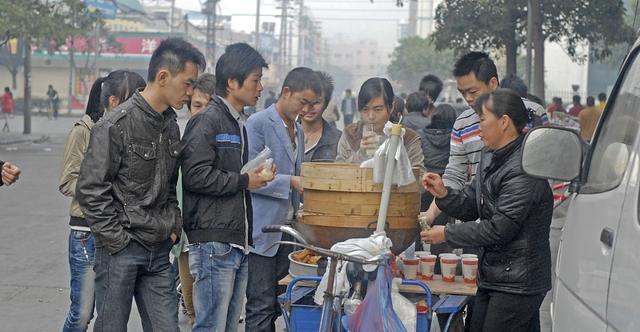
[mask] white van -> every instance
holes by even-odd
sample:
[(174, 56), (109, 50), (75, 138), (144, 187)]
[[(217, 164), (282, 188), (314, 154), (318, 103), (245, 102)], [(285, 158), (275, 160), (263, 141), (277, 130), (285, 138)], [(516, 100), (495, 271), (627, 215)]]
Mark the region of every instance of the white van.
[(624, 64), (590, 145), (585, 145), (576, 133), (567, 129), (550, 127), (541, 127), (530, 131), (525, 140), (523, 152), (523, 168), (528, 174), (538, 177), (572, 182), (569, 211), (562, 234), (556, 267), (552, 315), (554, 331), (640, 331), (640, 131), (640, 43), (636, 42)]

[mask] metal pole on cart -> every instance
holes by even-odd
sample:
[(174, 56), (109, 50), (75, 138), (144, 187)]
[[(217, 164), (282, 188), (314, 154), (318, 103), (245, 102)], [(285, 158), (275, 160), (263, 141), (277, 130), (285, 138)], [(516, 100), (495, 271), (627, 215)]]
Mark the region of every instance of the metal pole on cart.
[(384, 232), (386, 221), (392, 186), (392, 181), (396, 164), (396, 154), (400, 140), (400, 137), (402, 133), (402, 125), (398, 123), (399, 124), (393, 124), (391, 128), (389, 148), (387, 152), (387, 156), (384, 179), (381, 199), (377, 222), (376, 233)]

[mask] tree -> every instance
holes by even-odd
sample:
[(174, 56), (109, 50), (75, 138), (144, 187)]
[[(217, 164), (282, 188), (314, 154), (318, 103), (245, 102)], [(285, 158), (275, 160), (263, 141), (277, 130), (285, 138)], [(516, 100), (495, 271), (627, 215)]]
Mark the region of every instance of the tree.
[(436, 31), (432, 36), (437, 49), (452, 48), (460, 53), (473, 49), (505, 49), (507, 57), (507, 74), (517, 74), (516, 64), (517, 50), (526, 40), (527, 10), (531, 9), (533, 14), (539, 10), (540, 18), (538, 27), (534, 26), (534, 30), (541, 29), (543, 40), (565, 42), (567, 53), (577, 61), (584, 59), (585, 54), (579, 54), (577, 50), (580, 45), (589, 42), (591, 55), (597, 59), (603, 59), (610, 55), (614, 45), (633, 39), (633, 31), (624, 21), (624, 3), (620, 0), (544, 0), (531, 1), (536, 5), (528, 9), (528, 0), (480, 0), (476, 1), (460, 0), (444, 0), (436, 9)]
[(61, 0), (57, 1), (37, 0), (0, 0), (0, 27), (7, 31), (7, 38), (21, 38), (25, 41), (24, 66), (25, 83), (24, 88), (24, 134), (31, 134), (31, 55), (33, 47), (44, 44), (57, 48), (64, 44), (68, 37), (79, 35), (91, 30), (92, 25), (97, 21), (98, 13), (88, 13), (82, 0)]
[(404, 88), (410, 91), (417, 90), (421, 78), (425, 75), (429, 73), (436, 75), (442, 78), (450, 76), (454, 61), (454, 53), (450, 50), (437, 51), (430, 40), (418, 37), (411, 37), (400, 40), (400, 44), (396, 47), (391, 56), (391, 62), (388, 68), (388, 74), (392, 79), (400, 82)]

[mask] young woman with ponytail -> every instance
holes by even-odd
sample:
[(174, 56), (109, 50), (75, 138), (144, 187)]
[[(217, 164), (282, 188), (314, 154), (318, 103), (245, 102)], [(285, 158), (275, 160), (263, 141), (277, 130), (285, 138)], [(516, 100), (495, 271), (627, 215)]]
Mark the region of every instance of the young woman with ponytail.
[(84, 116), (72, 128), (66, 140), (62, 168), (59, 184), (59, 190), (63, 195), (72, 197), (70, 212), (70, 233), (68, 241), (70, 276), (70, 296), (71, 304), (62, 331), (86, 331), (94, 311), (94, 238), (75, 198), (75, 189), (81, 164), (89, 143), (91, 128), (105, 113), (112, 110), (121, 103), (127, 100), (137, 89), (145, 87), (146, 83), (139, 74), (124, 70), (118, 70), (111, 72), (108, 76), (98, 78), (94, 83), (91, 89)]

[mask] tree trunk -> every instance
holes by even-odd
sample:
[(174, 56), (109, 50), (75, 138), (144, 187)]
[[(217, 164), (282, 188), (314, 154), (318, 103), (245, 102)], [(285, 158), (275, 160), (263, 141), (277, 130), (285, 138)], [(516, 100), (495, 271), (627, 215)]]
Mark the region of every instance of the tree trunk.
[(25, 49), (24, 72), (24, 125), (23, 134), (27, 135), (31, 133), (31, 53), (30, 36), (25, 36), (25, 41), (24, 45)]
[(532, 20), (532, 39), (534, 50), (534, 73), (533, 94), (540, 98), (541, 100), (545, 101), (544, 66), (544, 38), (542, 30), (542, 25), (541, 0), (531, 0)]
[(17, 66), (10, 69), (10, 72), (12, 76), (12, 90), (15, 91), (16, 91), (17, 87), (17, 80), (18, 68)]
[(506, 71), (506, 75), (517, 75), (517, 55), (516, 28), (516, 7), (515, 9), (516, 3), (515, 1), (506, 1), (507, 6), (506, 10), (507, 28), (506, 30), (507, 34), (507, 40), (505, 41), (506, 51), (507, 66)]

